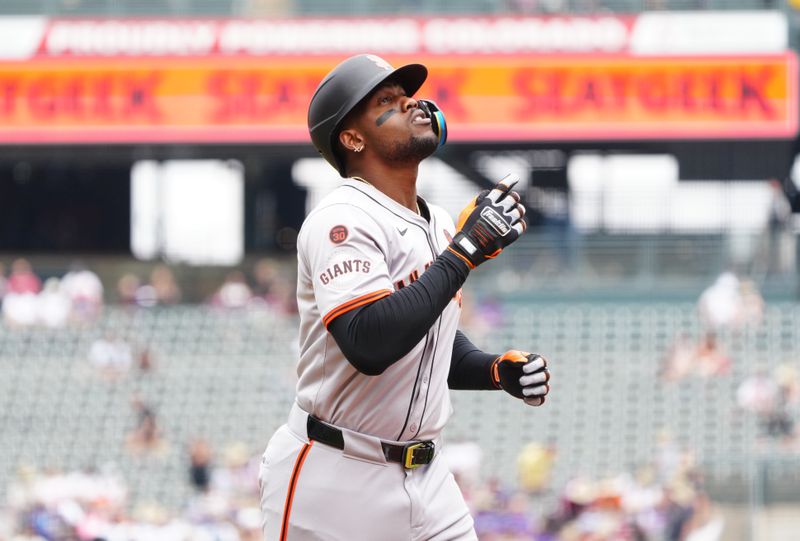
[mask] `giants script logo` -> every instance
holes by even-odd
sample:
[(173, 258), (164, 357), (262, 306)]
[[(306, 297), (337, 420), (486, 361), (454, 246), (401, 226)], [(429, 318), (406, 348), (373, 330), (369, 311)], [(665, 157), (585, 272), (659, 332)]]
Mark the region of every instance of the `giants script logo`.
[(343, 225), (338, 225), (333, 227), (330, 231), (329, 236), (331, 242), (335, 244), (339, 244), (345, 241), (348, 236), (348, 232), (347, 228)]
[[(319, 277), (322, 284), (327, 285), (339, 277), (347, 274), (356, 273), (368, 274), (370, 272), (371, 262), (367, 260), (359, 259), (346, 259), (331, 264)], [(347, 284), (340, 284), (345, 286), (351, 282), (347, 280)]]

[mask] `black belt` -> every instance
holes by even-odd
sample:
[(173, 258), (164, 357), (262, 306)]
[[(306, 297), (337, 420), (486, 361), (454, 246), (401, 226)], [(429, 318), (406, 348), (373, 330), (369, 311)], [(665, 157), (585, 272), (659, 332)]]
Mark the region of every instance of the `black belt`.
[[(381, 445), (386, 460), (402, 464), (405, 468), (412, 469), (432, 462), (435, 452), (435, 444), (430, 441), (412, 442), (405, 445), (400, 445), (381, 441)], [(307, 432), (308, 438), (338, 449), (344, 450), (344, 438), (341, 430), (309, 415), (307, 423)]]

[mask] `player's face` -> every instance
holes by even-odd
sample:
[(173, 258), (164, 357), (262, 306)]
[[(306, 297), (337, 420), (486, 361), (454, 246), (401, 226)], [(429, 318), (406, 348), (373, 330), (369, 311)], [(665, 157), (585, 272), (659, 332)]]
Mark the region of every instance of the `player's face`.
[(397, 83), (389, 83), (380, 87), (369, 96), (357, 124), (365, 139), (365, 144), (385, 160), (395, 163), (405, 163), (411, 161), (420, 161), (433, 153), (437, 146), (438, 140), (432, 129), (431, 122), (419, 108), (415, 99), (407, 96), (404, 89)]

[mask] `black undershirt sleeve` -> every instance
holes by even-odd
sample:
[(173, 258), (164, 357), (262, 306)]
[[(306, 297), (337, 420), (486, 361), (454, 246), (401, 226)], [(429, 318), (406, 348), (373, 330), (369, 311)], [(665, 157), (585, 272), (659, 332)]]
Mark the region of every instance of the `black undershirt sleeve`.
[(449, 388), (457, 390), (497, 390), (498, 388), (493, 384), (490, 372), (492, 364), (498, 355), (483, 352), (474, 345), (461, 331), (457, 329), (454, 341), (448, 380)]
[(327, 328), (348, 361), (360, 372), (367, 375), (379, 375), (410, 351), (426, 334), (467, 278), (469, 271), (465, 263), (446, 249), (423, 274), (413, 283), (361, 308), (344, 313), (330, 322)]

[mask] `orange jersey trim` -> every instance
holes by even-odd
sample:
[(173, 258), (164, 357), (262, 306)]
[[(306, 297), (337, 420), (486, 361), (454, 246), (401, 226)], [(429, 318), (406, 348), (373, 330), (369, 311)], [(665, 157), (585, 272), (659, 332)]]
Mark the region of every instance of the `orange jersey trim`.
[(375, 291), (352, 299), (336, 307), (327, 313), (323, 318), (323, 322), (326, 328), (327, 328), (332, 320), (347, 312), (378, 300), (391, 294), (391, 290), (386, 289), (384, 290)]
[(292, 505), (296, 487), (303, 464), (314, 441), (309, 441), (301, 450), (297, 457), (288, 488), (282, 521), (280, 541), (286, 541), (288, 532), (288, 528)]

